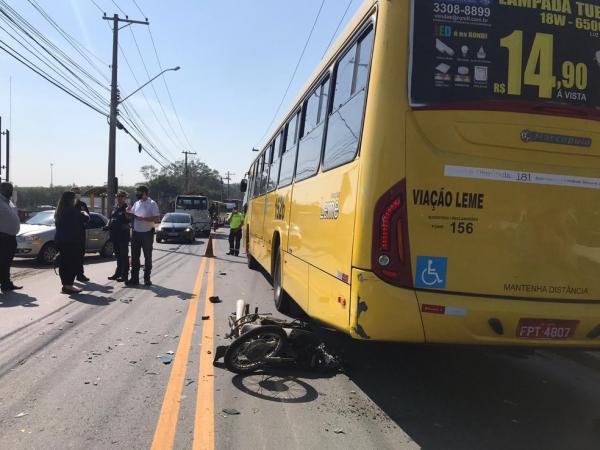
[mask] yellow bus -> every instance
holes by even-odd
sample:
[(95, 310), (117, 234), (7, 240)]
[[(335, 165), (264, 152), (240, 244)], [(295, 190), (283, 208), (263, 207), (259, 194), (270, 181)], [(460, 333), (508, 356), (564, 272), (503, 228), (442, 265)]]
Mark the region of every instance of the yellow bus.
[(291, 298), (314, 319), (364, 340), (505, 345), (593, 347), (600, 345), (600, 12), (600, 2), (484, 0), (367, 0), (318, 68), (248, 171), (246, 236), (249, 265), (260, 265), (273, 276), (276, 307), (284, 310)]

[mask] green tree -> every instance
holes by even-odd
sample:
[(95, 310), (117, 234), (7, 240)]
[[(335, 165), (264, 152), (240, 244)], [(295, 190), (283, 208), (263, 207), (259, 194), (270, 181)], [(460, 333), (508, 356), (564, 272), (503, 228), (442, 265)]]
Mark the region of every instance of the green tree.
[[(217, 200), (226, 199), (226, 187), (223, 183), (220, 173), (202, 162), (194, 160), (188, 162), (189, 184), (189, 190), (185, 193), (185, 162), (181, 160), (159, 169), (151, 165), (143, 166), (140, 170), (151, 192), (152, 198), (159, 202), (162, 213), (172, 210), (176, 195), (187, 194), (205, 195), (211, 200)], [(238, 183), (232, 183), (229, 188), (230, 198), (235, 199), (242, 198)]]

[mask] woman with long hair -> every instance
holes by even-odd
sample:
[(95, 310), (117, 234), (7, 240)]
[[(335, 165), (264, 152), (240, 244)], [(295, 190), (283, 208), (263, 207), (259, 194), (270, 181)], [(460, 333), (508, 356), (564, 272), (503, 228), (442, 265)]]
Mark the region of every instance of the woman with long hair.
[(81, 259), (83, 258), (80, 251), (81, 246), (85, 244), (81, 239), (85, 240), (84, 234), (85, 224), (89, 219), (89, 215), (75, 207), (75, 193), (71, 191), (67, 191), (62, 194), (55, 213), (56, 230), (55, 241), (60, 253), (59, 262), (59, 273), (62, 284), (62, 292), (68, 294), (80, 293), (81, 289), (73, 285), (76, 276), (82, 263)]

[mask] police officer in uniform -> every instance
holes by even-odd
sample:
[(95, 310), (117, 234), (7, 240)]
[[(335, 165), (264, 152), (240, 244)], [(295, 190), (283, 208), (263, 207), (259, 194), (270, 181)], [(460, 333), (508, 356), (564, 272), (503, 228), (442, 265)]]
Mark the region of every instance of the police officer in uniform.
[(130, 232), (130, 220), (126, 211), (128, 207), (127, 200), (128, 194), (121, 190), (117, 195), (117, 202), (110, 216), (109, 228), (110, 238), (113, 243), (115, 255), (117, 260), (117, 265), (114, 275), (107, 278), (110, 280), (115, 280), (118, 282), (127, 282), (129, 273), (129, 254)]
[[(84, 273), (84, 262), (86, 242), (86, 231), (85, 226), (82, 230), (83, 235), (81, 240), (80, 253), (80, 262), (78, 271), (76, 279), (81, 282), (86, 282), (90, 280)], [(81, 195), (79, 187), (74, 187), (72, 190), (75, 194), (76, 199), (75, 204), (76, 209), (81, 212), (85, 212), (89, 218), (90, 214), (87, 204), (81, 200)]]

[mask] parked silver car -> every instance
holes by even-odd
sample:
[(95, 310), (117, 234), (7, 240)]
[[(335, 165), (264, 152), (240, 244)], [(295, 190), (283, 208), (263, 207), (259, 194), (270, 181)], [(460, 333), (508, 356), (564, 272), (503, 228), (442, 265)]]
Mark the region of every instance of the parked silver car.
[[(37, 258), (40, 262), (48, 264), (52, 263), (58, 252), (56, 245), (54, 241), (55, 231), (54, 210), (49, 210), (37, 213), (24, 224), (21, 225), (20, 231), (17, 237), (17, 247), (16, 256), (28, 258)], [(104, 229), (108, 223), (108, 219), (100, 214), (94, 213), (90, 213), (90, 219), (86, 226), (86, 253), (98, 252), (105, 257), (109, 257), (113, 255), (114, 248), (109, 236), (109, 232)]]

